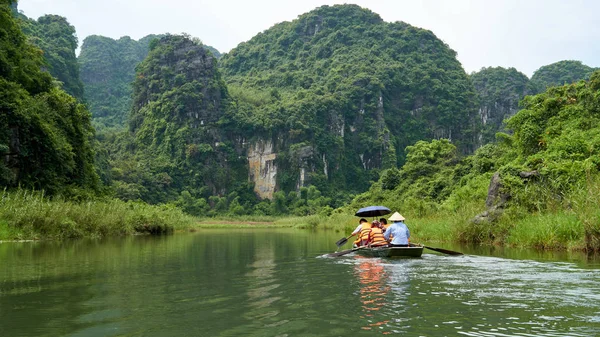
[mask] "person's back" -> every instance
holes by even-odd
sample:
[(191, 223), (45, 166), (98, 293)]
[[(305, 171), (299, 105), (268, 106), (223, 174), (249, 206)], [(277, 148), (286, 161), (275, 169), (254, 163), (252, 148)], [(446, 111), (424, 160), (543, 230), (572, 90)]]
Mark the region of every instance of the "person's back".
[(359, 236), (359, 241), (356, 246), (364, 246), (368, 244), (369, 242), (369, 235), (371, 231), (371, 224), (367, 222), (366, 222), (362, 224), (362, 228), (360, 233)]
[(350, 237), (357, 235), (357, 238), (353, 243), (354, 246), (360, 246), (361, 244), (362, 232), (364, 224), (366, 223), (368, 224), (367, 220), (363, 218), (361, 218), (359, 222), (359, 224), (356, 228), (351, 234)]
[(392, 238), (390, 244), (394, 246), (409, 246), (410, 232), (407, 226), (402, 222), (406, 219), (397, 212), (388, 219), (393, 222), (390, 227), (385, 231), (384, 238), (389, 241), (391, 236)]
[(387, 245), (388, 243), (384, 236), (382, 229), (378, 227), (373, 227), (375, 228), (371, 228), (371, 230), (369, 234), (369, 242), (370, 246), (374, 246), (374, 247)]
[(391, 245), (401, 245), (405, 246), (409, 244), (410, 233), (407, 226), (402, 222), (394, 222), (387, 230), (384, 237), (388, 240), (390, 236), (392, 236)]

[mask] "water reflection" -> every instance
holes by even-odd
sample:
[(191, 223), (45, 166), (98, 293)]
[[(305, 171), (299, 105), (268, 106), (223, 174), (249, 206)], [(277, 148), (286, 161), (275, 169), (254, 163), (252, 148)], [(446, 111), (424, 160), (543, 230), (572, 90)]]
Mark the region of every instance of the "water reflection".
[(360, 285), (359, 295), (363, 310), (363, 315), (361, 316), (367, 324), (361, 328), (364, 330), (370, 330), (374, 327), (378, 327), (384, 325), (390, 321), (387, 319), (379, 320), (375, 317), (375, 313), (388, 305), (388, 300), (387, 296), (390, 288), (388, 284), (388, 276), (385, 268), (378, 259), (367, 258), (356, 255), (355, 273), (359, 281)]
[(247, 293), (249, 300), (248, 304), (251, 308), (246, 315), (248, 319), (259, 320), (270, 317), (276, 316), (279, 312), (276, 308), (276, 306), (272, 306), (273, 302), (277, 301), (281, 298), (273, 295), (272, 291), (280, 287), (275, 276), (275, 270), (276, 266), (275, 259), (275, 249), (271, 246), (262, 245), (257, 247), (255, 251), (255, 261), (250, 265), (250, 269), (245, 275), (248, 279), (248, 286)]

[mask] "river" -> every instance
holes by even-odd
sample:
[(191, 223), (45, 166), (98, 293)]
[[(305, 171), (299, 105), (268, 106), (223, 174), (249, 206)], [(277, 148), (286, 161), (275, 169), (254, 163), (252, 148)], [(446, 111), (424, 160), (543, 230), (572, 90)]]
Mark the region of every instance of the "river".
[(600, 259), (576, 253), (540, 253), (533, 251), (468, 247), (428, 244), (432, 246), (464, 251), (467, 255), (453, 257), (426, 250), (422, 258), (391, 260), (348, 255), (336, 258), (325, 258), (320, 256), (335, 249), (335, 242), (343, 236), (339, 233), (295, 230), (236, 229), (232, 230), (203, 230), (193, 233), (156, 237), (144, 236), (61, 242), (0, 243), (0, 336), (335, 336), (393, 334), (414, 336), (600, 336)]

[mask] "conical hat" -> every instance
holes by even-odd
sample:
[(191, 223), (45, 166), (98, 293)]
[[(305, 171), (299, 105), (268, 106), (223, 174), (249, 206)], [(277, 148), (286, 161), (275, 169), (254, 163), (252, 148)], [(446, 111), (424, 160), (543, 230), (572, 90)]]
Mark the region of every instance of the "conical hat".
[(388, 218), (389, 221), (404, 221), (405, 219), (402, 215), (397, 212), (396, 211), (393, 215)]

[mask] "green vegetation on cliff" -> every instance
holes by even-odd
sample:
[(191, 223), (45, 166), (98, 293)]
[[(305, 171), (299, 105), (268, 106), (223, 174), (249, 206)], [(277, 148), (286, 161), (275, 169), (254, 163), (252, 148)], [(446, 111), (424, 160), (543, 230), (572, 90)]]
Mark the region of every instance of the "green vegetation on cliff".
[(241, 195), (238, 201), (245, 202), (256, 199), (247, 184), (247, 163), (234, 140), (234, 133), (222, 119), (229, 106), (228, 93), (219, 73), (214, 56), (204, 48), (202, 44), (185, 36), (168, 35), (152, 42), (150, 54), (137, 68), (136, 78), (133, 87), (134, 93), (128, 131), (114, 139), (113, 163), (114, 167), (112, 171), (118, 197), (125, 199), (140, 199), (154, 203), (172, 201), (185, 191), (197, 200), (204, 198), (205, 205), (210, 196), (228, 195), (238, 188)]
[(128, 37), (123, 37), (117, 40), (95, 35), (85, 37), (78, 60), (81, 67), (81, 78), (86, 87), (85, 96), (93, 116), (96, 127), (105, 126), (112, 127), (125, 125), (131, 105), (131, 96), (133, 92), (131, 85), (135, 77), (135, 67), (148, 55), (148, 46), (151, 41), (160, 36), (150, 35), (136, 41)]
[(46, 15), (41, 17), (36, 20), (30, 19), (19, 13), (20, 22), (24, 34), (28, 37), (29, 41), (42, 50), (46, 66), (49, 73), (60, 82), (60, 87), (72, 96), (81, 101), (83, 99), (84, 87), (79, 75), (79, 67), (75, 53), (78, 42), (76, 35), (75, 28), (63, 17), (55, 15)]
[[(96, 128), (113, 127), (121, 128), (125, 126), (128, 119), (128, 115), (131, 108), (133, 89), (131, 85), (135, 78), (136, 66), (145, 59), (149, 51), (149, 43), (165, 35), (148, 35), (136, 41), (127, 36), (122, 37), (117, 40), (102, 36), (92, 35), (85, 38), (78, 59), (81, 69), (81, 76), (86, 88), (85, 96), (91, 110)], [(209, 46), (204, 46), (218, 58), (221, 54), (215, 49)]]
[[(434, 235), (438, 239), (444, 239), (554, 248), (575, 247), (593, 249), (600, 249), (600, 226), (597, 220), (600, 215), (595, 206), (600, 199), (598, 188), (600, 184), (600, 71), (591, 76), (590, 81), (552, 88), (539, 95), (526, 97), (522, 103), (523, 109), (507, 121), (507, 126), (514, 134), (500, 134), (496, 144), (489, 144), (479, 149), (472, 156), (458, 157), (454, 146), (446, 141), (419, 142), (407, 148), (407, 162), (400, 170), (391, 169), (383, 173), (382, 177), (368, 192), (356, 197), (350, 207), (354, 208), (369, 203), (385, 204), (433, 227), (446, 228)], [(488, 195), (488, 183), (494, 172), (498, 172), (497, 191)], [(426, 227), (416, 226), (427, 233)]]
[(379, 169), (394, 167), (404, 162), (404, 148), (421, 139), (450, 138), (463, 152), (472, 149), (478, 124), (475, 118), (474, 91), (454, 52), (431, 32), (400, 22), (386, 23), (377, 14), (354, 5), (322, 6), (292, 21), (280, 23), (235, 48), (221, 58), (221, 69), (237, 107), (232, 118), (251, 143), (264, 139), (272, 143), (277, 156), (277, 186), (284, 191), (296, 190), (297, 186), (313, 184), (326, 195), (335, 198), (365, 190), (370, 181), (377, 178)]

